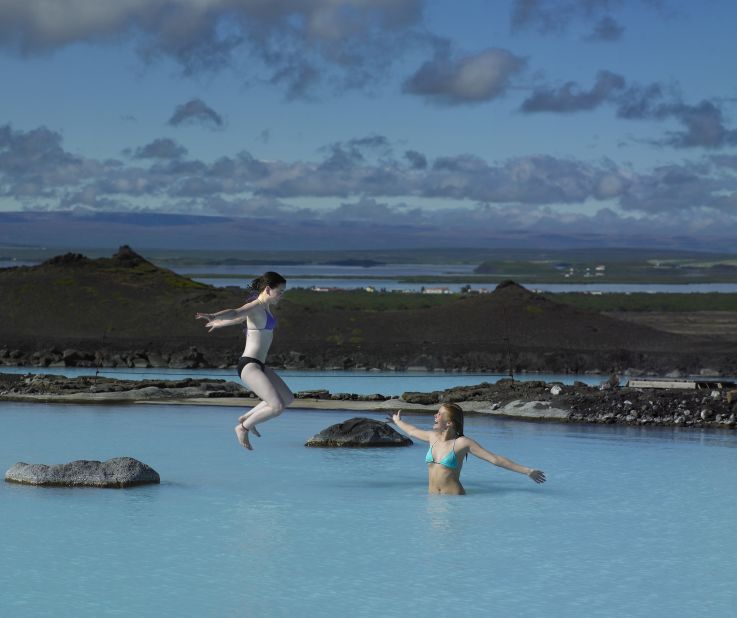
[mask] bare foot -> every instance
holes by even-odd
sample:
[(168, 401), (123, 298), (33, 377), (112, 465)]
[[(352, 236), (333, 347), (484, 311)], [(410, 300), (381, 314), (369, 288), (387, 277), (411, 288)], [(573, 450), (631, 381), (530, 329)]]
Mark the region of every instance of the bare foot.
[[(262, 436), (261, 435), (258, 431), (255, 426), (253, 426), (249, 428), (249, 429), (251, 433), (260, 438)], [(239, 417), (238, 422), (242, 424), (250, 415), (250, 412)]]
[(248, 437), (249, 430), (241, 425), (243, 424), (238, 424), (235, 428), (235, 430), (238, 440), (244, 448), (249, 450), (253, 450)]

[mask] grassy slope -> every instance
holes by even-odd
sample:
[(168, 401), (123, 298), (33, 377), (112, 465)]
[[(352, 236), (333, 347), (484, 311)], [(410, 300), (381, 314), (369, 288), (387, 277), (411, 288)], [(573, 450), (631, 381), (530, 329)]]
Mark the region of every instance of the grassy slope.
[[(627, 324), (606, 316), (557, 302), (510, 284), (491, 294), (470, 297), (391, 294), (289, 292), (279, 308), (279, 330), (273, 353), (297, 350), (311, 355), (360, 350), (377, 353), (410, 354), (429, 349), (441, 352), (503, 351), (508, 342), (517, 349), (552, 350), (599, 350), (620, 349), (681, 352), (685, 347), (701, 347), (701, 343), (634, 324)], [(103, 339), (127, 347), (154, 345), (180, 348), (189, 345), (235, 350), (243, 343), (236, 328), (224, 329), (208, 335), (202, 323), (194, 320), (195, 311), (213, 311), (242, 304), (245, 291), (235, 288), (211, 288), (157, 267), (134, 254), (123, 251), (112, 258), (91, 260), (66, 256), (32, 268), (0, 270), (0, 346), (20, 341), (30, 346), (44, 342), (87, 341), (95, 344)]]

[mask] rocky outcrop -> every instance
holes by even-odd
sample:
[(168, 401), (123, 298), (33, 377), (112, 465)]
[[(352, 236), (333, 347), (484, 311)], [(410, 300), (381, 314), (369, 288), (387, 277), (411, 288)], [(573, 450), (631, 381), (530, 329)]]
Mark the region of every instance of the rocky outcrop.
[(402, 435), (386, 423), (372, 419), (360, 417), (356, 417), (338, 424), (330, 426), (308, 440), (304, 446), (313, 447), (385, 447), (408, 446), (413, 444), (412, 440)]
[(123, 488), (146, 484), (160, 484), (160, 476), (155, 470), (146, 464), (129, 457), (120, 457), (104, 461), (78, 460), (63, 464), (54, 465), (17, 463), (6, 472), (4, 481), (16, 483), (41, 486), (116, 488)]
[[(331, 393), (324, 389), (297, 392), (295, 406), (318, 407), (329, 409), (394, 410), (400, 408), (433, 411), (443, 402), (458, 402), (466, 412), (531, 419), (589, 423), (723, 428), (732, 430), (737, 429), (737, 390), (696, 390), (619, 387), (611, 379), (596, 387), (579, 382), (569, 385), (532, 380), (524, 381), (503, 379), (498, 382), (459, 387), (427, 393), (405, 392), (400, 400), (378, 394)], [(244, 405), (241, 399), (256, 396), (236, 382), (209, 379), (163, 380), (122, 380), (91, 376), (73, 378), (51, 375), (0, 374), (0, 401), (29, 401), (89, 403), (104, 403), (151, 401), (177, 402), (207, 400), (224, 405)]]
[(74, 378), (68, 378), (64, 376), (40, 374), (32, 375), (0, 374), (0, 399), (12, 400), (27, 397), (58, 397), (72, 399), (95, 401), (136, 401), (185, 399), (190, 398), (220, 398), (253, 396), (253, 394), (238, 383), (219, 379), (147, 380), (128, 380), (91, 376), (81, 376)]
[(711, 427), (729, 429), (737, 429), (737, 399), (726, 390), (649, 389), (614, 386), (611, 378), (597, 387), (580, 382), (569, 385), (539, 381), (519, 381), (504, 379), (493, 384), (487, 383), (471, 386), (458, 387), (430, 393), (405, 393), (401, 398), (408, 403), (442, 402), (458, 402), (465, 410), (526, 418), (554, 419), (586, 423), (655, 426)]

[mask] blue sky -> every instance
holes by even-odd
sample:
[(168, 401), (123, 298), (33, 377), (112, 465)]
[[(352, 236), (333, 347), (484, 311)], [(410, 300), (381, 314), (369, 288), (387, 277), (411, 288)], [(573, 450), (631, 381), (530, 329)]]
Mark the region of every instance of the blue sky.
[[(329, 238), (339, 229), (400, 230), (414, 246), (450, 235), (456, 243), (482, 244), (486, 233), (602, 234), (617, 238), (640, 235), (646, 243), (655, 237), (729, 241), (737, 237), (737, 38), (737, 3), (730, 0), (534, 0), (439, 2), (416, 0), (55, 0), (0, 0), (0, 68), (4, 86), (0, 104), (0, 212), (66, 213), (79, 218), (117, 212), (143, 217), (154, 214), (218, 217), (281, 230), (287, 245), (299, 238), (301, 229), (322, 227)], [(12, 241), (17, 231), (7, 228), (0, 242)]]

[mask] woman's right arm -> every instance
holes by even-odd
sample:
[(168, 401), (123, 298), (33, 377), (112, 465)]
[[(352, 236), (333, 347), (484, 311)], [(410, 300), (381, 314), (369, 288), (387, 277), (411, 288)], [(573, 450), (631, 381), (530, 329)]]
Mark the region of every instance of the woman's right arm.
[(250, 310), (262, 303), (255, 299), (236, 309), (227, 309), (214, 313), (196, 313), (195, 318), (207, 320), (207, 326), (210, 332), (214, 329), (241, 323), (245, 321)]
[(422, 430), (406, 422), (401, 419), (401, 411), (398, 411), (391, 416), (387, 416), (387, 420), (394, 423), (400, 429), (409, 436), (428, 442), (430, 442), (434, 436), (433, 432)]

